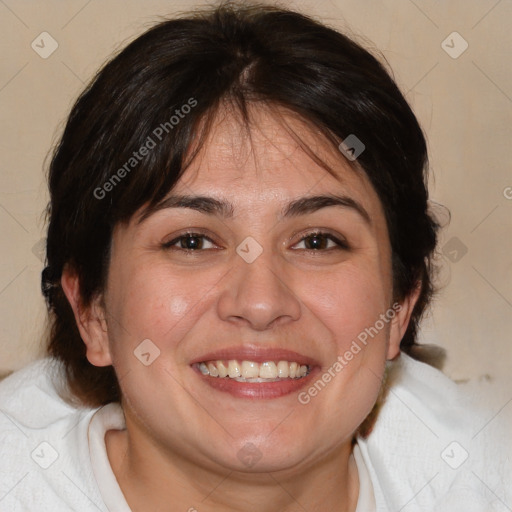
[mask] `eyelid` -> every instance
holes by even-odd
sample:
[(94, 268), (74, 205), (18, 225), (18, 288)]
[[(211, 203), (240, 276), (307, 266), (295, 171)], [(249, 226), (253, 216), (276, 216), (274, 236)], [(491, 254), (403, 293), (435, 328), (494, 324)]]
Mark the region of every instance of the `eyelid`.
[[(320, 236), (324, 236), (329, 239), (336, 243), (338, 247), (334, 248), (327, 249), (323, 249), (323, 251), (335, 249), (343, 249), (348, 250), (350, 247), (346, 239), (342, 236), (338, 234), (333, 234), (330, 230), (318, 228), (297, 234), (293, 237), (298, 236), (301, 238), (295, 242), (292, 247), (302, 242), (307, 238), (316, 235)], [(322, 250), (316, 249), (301, 249), (301, 250), (313, 252), (322, 252)]]
[[(185, 238), (188, 236), (193, 237), (204, 238), (210, 242), (218, 248), (219, 244), (214, 241), (212, 237), (207, 235), (204, 231), (191, 229), (188, 230), (173, 236), (169, 241), (162, 243), (162, 247), (168, 249), (172, 247), (178, 243), (180, 239)], [(184, 251), (186, 251), (186, 249), (179, 248)], [(204, 251), (206, 249), (200, 249)]]

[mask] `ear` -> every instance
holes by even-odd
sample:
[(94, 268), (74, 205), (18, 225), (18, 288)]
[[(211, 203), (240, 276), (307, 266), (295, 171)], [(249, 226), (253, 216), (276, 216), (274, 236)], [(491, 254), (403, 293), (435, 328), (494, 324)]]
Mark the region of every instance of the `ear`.
[(412, 292), (400, 303), (395, 302), (392, 307), (396, 314), (391, 323), (387, 359), (390, 360), (398, 356), (400, 351), (400, 343), (407, 329), (414, 308), (420, 295), (421, 289), (421, 281)]
[(95, 298), (90, 305), (85, 308), (81, 302), (79, 277), (75, 273), (66, 267), (63, 272), (61, 279), (61, 286), (73, 310), (76, 323), (82, 339), (86, 346), (86, 353), (88, 361), (95, 366), (107, 366), (112, 364), (108, 340), (107, 324), (105, 318), (104, 308), (100, 303), (100, 298)]

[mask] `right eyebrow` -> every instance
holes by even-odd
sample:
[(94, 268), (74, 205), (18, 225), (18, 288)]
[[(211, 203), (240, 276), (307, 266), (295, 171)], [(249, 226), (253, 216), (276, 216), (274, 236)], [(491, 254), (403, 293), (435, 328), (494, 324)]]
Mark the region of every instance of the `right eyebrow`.
[(163, 209), (172, 208), (188, 208), (202, 213), (211, 214), (209, 215), (216, 214), (226, 218), (233, 216), (234, 208), (232, 204), (226, 201), (221, 201), (212, 197), (202, 196), (172, 195), (163, 200), (153, 207), (146, 209), (141, 216), (138, 223), (141, 223), (151, 215)]

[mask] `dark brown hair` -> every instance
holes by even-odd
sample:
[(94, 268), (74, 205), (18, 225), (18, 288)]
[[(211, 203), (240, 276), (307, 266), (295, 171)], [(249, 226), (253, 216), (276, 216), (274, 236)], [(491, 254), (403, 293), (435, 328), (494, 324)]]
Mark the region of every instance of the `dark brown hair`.
[(356, 160), (371, 182), (383, 205), (391, 243), (395, 297), (398, 301), (411, 293), (421, 282), (421, 292), (400, 347), (409, 352), (416, 342), (418, 323), (433, 293), (431, 259), (436, 243), (437, 225), (428, 213), (426, 177), (427, 157), (424, 135), (409, 106), (383, 65), (370, 53), (344, 35), (304, 15), (275, 7), (224, 3), (219, 6), (159, 23), (127, 46), (101, 70), (75, 103), (49, 168), (50, 203), (48, 209), (47, 263), (41, 283), (49, 306), (51, 329), (48, 352), (64, 363), (70, 388), (82, 403), (95, 406), (121, 399), (119, 387), (113, 367), (99, 368), (90, 364), (69, 303), (59, 283), (66, 264), (79, 276), (82, 303), (86, 307), (103, 289), (108, 270), (110, 244), (114, 225), (127, 221), (143, 205), (155, 206), (170, 191), (190, 161), (191, 148), (199, 148), (221, 103), (230, 102), (247, 124), (249, 103), (283, 107), (328, 137), (336, 146), (353, 133), (366, 147)]

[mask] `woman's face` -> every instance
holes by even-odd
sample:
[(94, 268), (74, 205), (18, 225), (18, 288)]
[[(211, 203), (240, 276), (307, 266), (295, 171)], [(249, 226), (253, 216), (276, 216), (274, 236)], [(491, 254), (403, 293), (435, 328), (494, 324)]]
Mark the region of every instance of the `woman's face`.
[[(393, 306), (390, 244), (381, 202), (364, 174), (354, 172), (334, 150), (295, 119), (287, 118), (288, 123), (317, 155), (332, 166), (338, 176), (332, 176), (301, 149), (297, 142), (267, 110), (253, 110), (254, 125), (248, 138), (239, 122), (228, 114), (219, 120), (206, 145), (160, 208), (143, 218), (137, 215), (114, 232), (108, 281), (104, 300), (107, 328), (102, 339), (88, 343), (88, 358), (95, 365), (113, 364), (120, 382), (127, 425), (133, 439), (140, 436), (169, 453), (205, 467), (236, 470), (271, 471), (304, 468), (348, 445), (352, 435), (374, 406), (381, 384), (386, 359), (395, 357), (407, 317), (406, 307), (399, 312)], [(285, 377), (295, 370), (304, 377)]]

